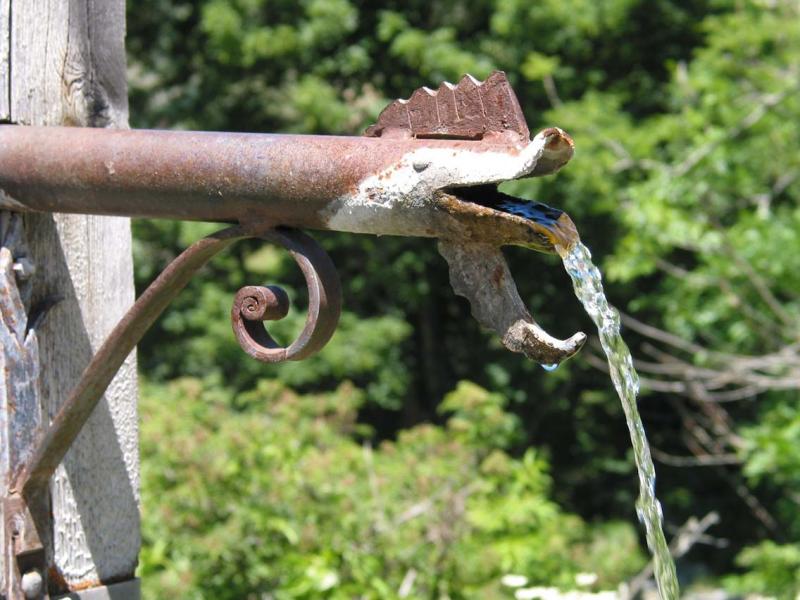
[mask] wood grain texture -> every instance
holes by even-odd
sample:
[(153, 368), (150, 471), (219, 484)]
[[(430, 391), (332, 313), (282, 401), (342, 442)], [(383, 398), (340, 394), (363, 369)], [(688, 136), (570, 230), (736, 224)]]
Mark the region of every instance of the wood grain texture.
[[(53, 478), (51, 492), (54, 523), (53, 565), (72, 589), (133, 576), (139, 549), (138, 471), (135, 361), (131, 354)], [(28, 232), (32, 254), (38, 264), (48, 265), (46, 278), (39, 279), (34, 289), (34, 300), (56, 293), (65, 299), (51, 311), (38, 333), (42, 366), (42, 395), (49, 418), (53, 416), (96, 349), (133, 301), (130, 235), (128, 219), (61, 215), (56, 217), (38, 216), (28, 218)]]
[[(130, 356), (54, 477), (51, 487), (53, 522), (52, 538), (48, 542), (51, 590), (79, 589), (133, 577), (140, 547), (135, 356)], [(124, 24), (125, 0), (0, 0), (10, 5), (10, 63), (3, 73), (10, 74), (10, 121), (32, 125), (65, 125), (126, 128), (128, 111), (125, 79)], [(38, 332), (41, 361), (41, 391), (44, 413), (51, 418), (79, 377), (90, 356), (134, 300), (129, 219), (73, 215), (25, 215), (25, 228), (32, 258), (39, 268), (32, 289), (32, 305), (58, 294), (64, 299), (48, 314)]]
[(11, 72), (10, 91), (11, 121), (21, 124), (127, 127), (127, 96), (125, 78), (124, 32), (124, 3), (119, 0), (11, 0)]

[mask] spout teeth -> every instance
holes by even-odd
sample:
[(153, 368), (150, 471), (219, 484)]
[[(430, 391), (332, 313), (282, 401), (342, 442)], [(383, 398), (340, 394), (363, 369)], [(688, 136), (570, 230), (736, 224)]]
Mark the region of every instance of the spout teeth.
[(372, 137), (403, 134), (408, 137), (424, 138), (479, 139), (495, 134), (512, 133), (517, 139), (527, 142), (530, 134), (517, 98), (504, 72), (495, 70), (483, 83), (466, 74), (456, 85), (444, 81), (436, 91), (425, 87), (415, 91), (409, 99), (395, 100), (384, 109), (376, 123), (366, 130), (365, 135)]
[(576, 354), (586, 341), (586, 334), (578, 332), (566, 340), (560, 340), (550, 335), (539, 326), (530, 314), (521, 299), (504, 258), (498, 247), (481, 243), (468, 244), (445, 241), (439, 241), (439, 251), (449, 264), (451, 284), (455, 292), (470, 301), (472, 313), (480, 324), (495, 331), (501, 338), (503, 345), (512, 352), (520, 353), (542, 364), (558, 364)]

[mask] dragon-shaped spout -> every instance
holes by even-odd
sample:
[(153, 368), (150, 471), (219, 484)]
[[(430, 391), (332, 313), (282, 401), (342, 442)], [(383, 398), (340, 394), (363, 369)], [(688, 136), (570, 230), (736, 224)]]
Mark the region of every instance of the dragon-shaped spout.
[(555, 364), (574, 354), (586, 339), (582, 333), (560, 342), (543, 331), (525, 309), (499, 249), (505, 245), (519, 245), (549, 253), (569, 247), (579, 239), (573, 223), (564, 212), (536, 203), (525, 203), (499, 193), (496, 185), (508, 180), (554, 173), (571, 159), (573, 142), (560, 128), (547, 128), (532, 138), (514, 93), (503, 72), (495, 72), (482, 83), (467, 75), (456, 86), (445, 82), (435, 91), (421, 88), (407, 100), (393, 101), (364, 136), (354, 137), (159, 131), (132, 131), (0, 125), (0, 209), (172, 218), (240, 223), (244, 226), (280, 226), (323, 229), (358, 233), (439, 238), (441, 254), (449, 261), (453, 289), (470, 300), (476, 319), (499, 333), (506, 347), (543, 363)]
[(456, 293), (470, 300), (473, 316), (483, 325), (498, 333), (505, 347), (547, 365), (557, 364), (576, 353), (586, 341), (585, 334), (578, 332), (565, 341), (552, 337), (534, 321), (521, 299), (500, 248), (504, 245), (518, 245), (549, 253), (569, 248), (579, 240), (576, 228), (567, 213), (540, 203), (520, 200), (498, 192), (498, 182), (553, 173), (567, 163), (573, 154), (574, 142), (563, 130), (554, 127), (543, 130), (530, 141), (528, 128), (515, 95), (503, 72), (495, 72), (482, 83), (467, 75), (456, 85), (445, 82), (435, 91), (423, 87), (406, 100), (396, 100), (387, 107), (365, 135), (401, 139), (461, 139), (474, 141), (450, 152), (426, 148), (415, 151), (378, 176), (379, 183), (374, 188), (366, 187), (368, 201), (382, 200), (396, 211), (398, 206), (414, 206), (413, 219), (437, 224), (438, 249), (449, 265), (451, 284)]

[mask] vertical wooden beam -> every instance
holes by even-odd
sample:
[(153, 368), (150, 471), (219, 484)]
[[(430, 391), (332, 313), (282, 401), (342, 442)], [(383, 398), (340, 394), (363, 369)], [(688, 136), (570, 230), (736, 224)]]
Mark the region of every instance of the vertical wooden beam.
[[(128, 110), (125, 77), (125, 0), (0, 0), (0, 39), (8, 35), (8, 59), (4, 64), (0, 40), (0, 98), (5, 94), (9, 121), (27, 125), (64, 125), (126, 128)], [(104, 398), (54, 477), (51, 487), (53, 524), (47, 545), (51, 593), (84, 589), (133, 578), (140, 547), (135, 356), (131, 355), (113, 382)], [(45, 418), (51, 418), (79, 376), (94, 351), (134, 299), (130, 227), (129, 219), (65, 215), (25, 217), (25, 228), (31, 257), (38, 269), (32, 283), (32, 310), (56, 296), (63, 298), (47, 316), (37, 333), (40, 358), (40, 389)], [(3, 11), (10, 16), (3, 26)], [(8, 92), (2, 93), (5, 80)]]

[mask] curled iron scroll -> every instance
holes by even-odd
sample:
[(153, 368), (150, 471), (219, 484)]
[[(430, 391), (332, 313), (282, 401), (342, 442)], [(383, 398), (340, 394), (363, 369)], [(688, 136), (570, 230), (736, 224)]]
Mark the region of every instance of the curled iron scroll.
[(247, 286), (240, 289), (235, 298), (231, 314), (233, 330), (240, 345), (249, 355), (261, 361), (270, 363), (304, 359), (319, 351), (329, 340), (337, 327), (341, 309), (341, 288), (339, 278), (331, 259), (311, 237), (297, 230), (275, 229), (260, 235), (262, 239), (279, 245), (288, 250), (304, 274), (308, 290), (308, 313), (305, 326), (295, 341), (285, 348), (278, 345), (264, 328), (263, 321), (282, 319), (288, 314), (289, 298), (281, 288), (273, 286)]

